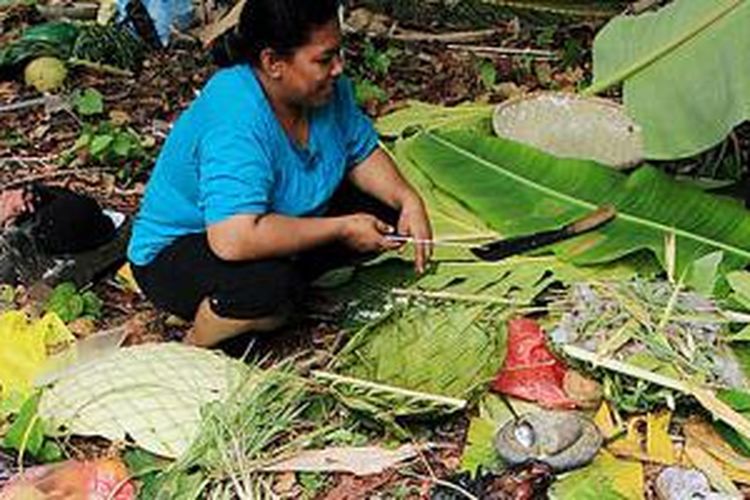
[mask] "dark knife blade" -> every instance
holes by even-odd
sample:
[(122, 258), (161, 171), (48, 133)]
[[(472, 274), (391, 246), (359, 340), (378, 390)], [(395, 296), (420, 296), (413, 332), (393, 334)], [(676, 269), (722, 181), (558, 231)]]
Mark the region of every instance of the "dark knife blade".
[(599, 208), (584, 217), (557, 229), (544, 231), (528, 235), (498, 240), (470, 248), (471, 252), (480, 259), (487, 261), (497, 261), (507, 257), (546, 246), (590, 231), (600, 227), (613, 219), (617, 215), (614, 206), (607, 205)]

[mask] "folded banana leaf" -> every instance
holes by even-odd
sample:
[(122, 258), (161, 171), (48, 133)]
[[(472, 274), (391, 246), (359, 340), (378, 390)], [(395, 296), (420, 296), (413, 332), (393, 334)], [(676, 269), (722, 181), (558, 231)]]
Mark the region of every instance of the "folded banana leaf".
[(13, 67), (19, 66), (32, 59), (46, 56), (67, 59), (70, 55), (79, 32), (78, 26), (67, 22), (57, 21), (34, 26), (26, 29), (20, 38), (0, 49), (0, 71), (6, 71)]
[(406, 389), (456, 398), (470, 398), (476, 389), (481, 388), (501, 366), (505, 350), (505, 316), (508, 311), (496, 305), (456, 303), (427, 308), (424, 304), (414, 304), (394, 310), (384, 319), (371, 324), (356, 334), (340, 353), (339, 362), (335, 368), (337, 373)]
[(139, 39), (126, 28), (118, 26), (103, 26), (95, 24), (77, 24), (61, 21), (56, 21), (34, 26), (24, 31), (21, 37), (0, 50), (0, 73), (12, 74), (32, 59), (40, 57), (53, 57), (63, 60), (77, 59), (111, 66), (132, 71), (139, 70), (145, 55), (146, 47)]

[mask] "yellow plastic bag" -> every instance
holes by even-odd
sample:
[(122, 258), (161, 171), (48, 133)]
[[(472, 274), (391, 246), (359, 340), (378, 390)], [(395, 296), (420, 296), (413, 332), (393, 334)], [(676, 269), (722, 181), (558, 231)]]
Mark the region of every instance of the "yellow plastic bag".
[(68, 351), (75, 343), (75, 339), (65, 325), (55, 313), (48, 313), (40, 319), (30, 322), (25, 313), (18, 311), (10, 311), (0, 315), (0, 401), (15, 393), (25, 398), (29, 395), (35, 379), (44, 369), (49, 355)]

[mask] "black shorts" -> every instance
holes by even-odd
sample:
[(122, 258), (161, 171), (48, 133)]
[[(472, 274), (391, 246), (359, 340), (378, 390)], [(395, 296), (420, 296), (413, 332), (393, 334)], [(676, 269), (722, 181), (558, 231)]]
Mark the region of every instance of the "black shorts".
[[(362, 256), (340, 244), (328, 245), (293, 257), (252, 261), (231, 262), (220, 259), (211, 251), (205, 232), (180, 237), (158, 254), (154, 260), (145, 266), (131, 265), (134, 276), (145, 295), (158, 307), (187, 320), (192, 320), (200, 303), (208, 296), (213, 312), (222, 317), (238, 319), (259, 318), (275, 314), (296, 303), (301, 299), (307, 284), (327, 271), (360, 260)], [(397, 212), (345, 183), (332, 199), (327, 215), (332, 216), (361, 212), (369, 213), (394, 226), (398, 217)]]

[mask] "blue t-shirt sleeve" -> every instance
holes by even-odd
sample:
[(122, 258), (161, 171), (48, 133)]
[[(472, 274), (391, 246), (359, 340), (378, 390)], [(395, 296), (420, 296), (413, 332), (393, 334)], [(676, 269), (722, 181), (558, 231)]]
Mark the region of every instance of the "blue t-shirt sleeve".
[(378, 135), (371, 120), (361, 109), (356, 102), (351, 82), (345, 78), (341, 78), (338, 83), (339, 89), (339, 99), (340, 119), (342, 123), (346, 143), (347, 167), (351, 168), (365, 160), (378, 146)]
[(268, 212), (274, 179), (270, 159), (259, 141), (249, 132), (236, 125), (224, 125), (215, 127), (208, 131), (201, 142), (199, 165), (200, 171), (200, 203), (202, 207), (206, 224), (210, 225), (240, 214), (262, 214)]

